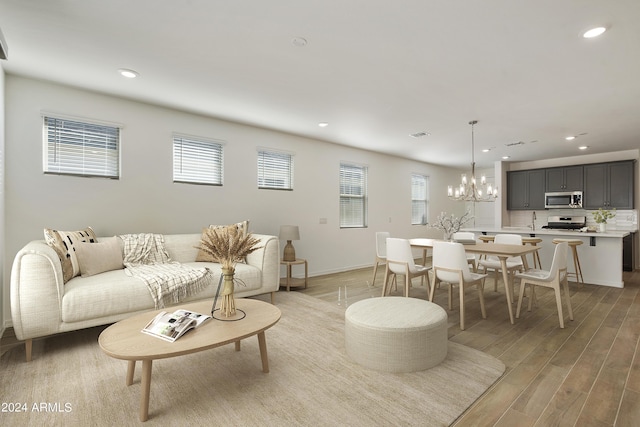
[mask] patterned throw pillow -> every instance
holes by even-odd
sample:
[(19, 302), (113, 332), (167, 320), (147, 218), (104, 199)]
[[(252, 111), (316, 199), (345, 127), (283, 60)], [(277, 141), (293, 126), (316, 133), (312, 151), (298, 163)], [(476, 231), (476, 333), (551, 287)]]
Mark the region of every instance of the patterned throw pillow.
[(64, 284), (72, 278), (80, 274), (80, 269), (74, 245), (79, 242), (96, 243), (98, 240), (92, 227), (88, 227), (84, 230), (70, 232), (66, 231), (61, 231), (44, 228), (44, 236), (47, 244), (55, 250), (59, 257), (62, 265), (63, 277)]
[[(242, 233), (243, 237), (247, 236), (249, 233), (249, 221), (247, 220), (235, 224), (227, 225), (211, 225), (207, 228), (203, 228), (202, 233), (202, 237), (203, 239), (208, 229), (221, 229), (234, 226), (236, 227), (238, 231)], [(196, 262), (213, 262), (218, 263), (219, 261), (213, 258), (213, 256), (206, 252), (200, 249), (198, 253), (196, 258)]]

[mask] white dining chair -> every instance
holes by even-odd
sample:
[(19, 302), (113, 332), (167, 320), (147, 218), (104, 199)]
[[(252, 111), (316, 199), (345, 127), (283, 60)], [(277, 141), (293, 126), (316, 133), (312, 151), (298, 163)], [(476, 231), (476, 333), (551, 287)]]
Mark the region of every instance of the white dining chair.
[[(495, 256), (487, 256), (486, 258), (479, 261), (478, 268), (482, 267), (483, 271), (488, 272), (490, 270), (494, 270), (494, 291), (497, 291), (497, 285), (502, 267), (500, 259)], [(513, 280), (512, 276), (515, 271), (523, 271), (524, 267), (523, 266), (522, 257), (511, 257), (506, 260), (508, 276), (510, 277), (509, 284), (505, 283), (505, 287), (510, 285), (513, 290)], [(497, 234), (494, 239), (494, 244), (503, 244), (522, 245), (522, 239), (521, 235), (515, 234)], [(512, 291), (512, 298), (514, 294)]]
[(564, 328), (564, 319), (562, 307), (561, 292), (560, 287), (563, 287), (566, 302), (570, 320), (573, 320), (573, 313), (569, 293), (567, 274), (567, 264), (568, 242), (562, 242), (557, 245), (555, 249), (551, 267), (549, 271), (537, 269), (531, 269), (524, 272), (517, 272), (515, 276), (521, 280), (520, 291), (516, 313), (516, 318), (519, 318), (524, 293), (526, 285), (530, 285), (530, 292), (528, 310), (531, 312), (532, 302), (535, 297), (535, 286), (540, 286), (552, 288), (555, 294), (559, 320), (560, 328)]
[[(471, 232), (455, 232), (452, 236), (453, 241), (459, 240), (470, 241), (476, 241), (475, 233)], [(473, 268), (473, 272), (477, 271), (477, 262), (475, 254), (466, 254), (468, 264), (469, 263)]]
[(413, 256), (410, 244), (407, 239), (393, 238), (387, 238), (387, 262), (385, 275), (385, 279), (382, 291), (382, 297), (387, 294), (390, 287), (389, 280), (392, 275), (395, 280), (396, 275), (401, 275), (405, 276), (405, 296), (408, 297), (411, 280), (416, 277), (426, 277), (429, 284), (429, 278), (428, 274), (431, 267), (416, 265)]
[(459, 288), (460, 312), (460, 326), (461, 330), (465, 330), (465, 304), (464, 297), (467, 287), (476, 285), (478, 292), (478, 296), (480, 303), (482, 318), (486, 318), (486, 313), (483, 294), (484, 280), (488, 274), (481, 274), (470, 271), (464, 247), (461, 243), (449, 242), (438, 242), (433, 245), (432, 283), (430, 287), (430, 291), (429, 300), (433, 301), (437, 284), (440, 282), (449, 284), (449, 310), (452, 310), (452, 285), (457, 284)]
[(386, 263), (386, 239), (390, 237), (390, 232), (375, 232), (376, 254), (374, 264), (374, 269), (372, 282), (372, 286), (375, 285), (375, 281), (379, 262), (380, 263)]

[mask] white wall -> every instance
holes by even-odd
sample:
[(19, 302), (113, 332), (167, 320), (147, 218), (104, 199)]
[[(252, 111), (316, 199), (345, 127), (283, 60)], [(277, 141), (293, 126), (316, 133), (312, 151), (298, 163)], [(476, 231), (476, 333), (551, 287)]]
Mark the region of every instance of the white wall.
[[(5, 263), (5, 223), (4, 219), (5, 211), (5, 113), (5, 84), (5, 75), (3, 67), (0, 62), (0, 278), (2, 285), (2, 289), (6, 288), (4, 284), (9, 282), (4, 279), (4, 272), (10, 268), (5, 266), (10, 265)], [(0, 320), (4, 319), (4, 295), (3, 291), (0, 295)], [(0, 324), (0, 337), (2, 337), (5, 327), (3, 320)]]
[[(464, 213), (464, 205), (446, 199), (446, 185), (458, 181), (460, 171), (249, 126), (224, 121), (7, 74), (6, 85), (6, 265), (10, 266), (17, 251), (30, 240), (41, 239), (44, 227), (73, 230), (92, 225), (99, 236), (142, 232), (173, 233), (196, 233), (209, 224), (223, 224), (249, 219), (251, 231), (277, 235), (281, 224), (296, 224), (300, 226), (301, 240), (294, 242), (297, 256), (308, 259), (310, 274), (315, 275), (371, 265), (374, 258), (374, 232), (384, 230), (398, 237), (426, 236), (437, 237), (442, 235), (436, 230), (411, 225), (410, 173), (421, 173), (430, 176), (431, 214), (433, 219), (441, 211)], [(121, 178), (117, 180), (46, 175), (42, 171), (42, 111), (122, 124), (121, 163)], [(224, 186), (218, 187), (172, 183), (172, 132), (226, 140)], [(339, 163), (344, 160), (369, 165), (369, 227), (364, 229), (339, 229)], [(257, 147), (267, 147), (294, 152), (294, 191), (257, 190)], [(4, 271), (5, 320), (9, 319), (9, 271)], [(327, 218), (327, 224), (320, 224), (320, 218)]]

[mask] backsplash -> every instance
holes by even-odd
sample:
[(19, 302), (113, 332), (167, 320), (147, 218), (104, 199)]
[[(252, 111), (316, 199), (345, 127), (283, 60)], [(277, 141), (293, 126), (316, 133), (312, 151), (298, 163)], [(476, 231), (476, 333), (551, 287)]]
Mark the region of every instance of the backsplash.
[[(553, 209), (551, 210), (521, 211), (509, 211), (510, 223), (505, 225), (517, 227), (527, 227), (531, 225), (533, 213), (535, 212), (535, 228), (539, 229), (546, 225), (548, 216), (585, 216), (586, 220), (587, 226), (595, 226), (596, 224), (593, 218), (592, 210), (576, 209)], [(638, 210), (616, 210), (616, 217), (608, 221), (609, 229), (624, 228), (638, 228)]]

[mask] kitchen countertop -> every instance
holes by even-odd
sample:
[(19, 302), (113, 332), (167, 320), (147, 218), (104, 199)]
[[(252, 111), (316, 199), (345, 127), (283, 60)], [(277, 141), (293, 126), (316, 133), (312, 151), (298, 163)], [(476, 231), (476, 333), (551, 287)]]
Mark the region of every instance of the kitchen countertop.
[(501, 233), (547, 235), (583, 237), (622, 238), (634, 232), (638, 232), (637, 228), (623, 228), (609, 229), (605, 232), (583, 232), (576, 230), (568, 230), (546, 229), (536, 228), (534, 231), (527, 227), (519, 227), (506, 226), (502, 227), (480, 227), (464, 228), (460, 231), (466, 231), (486, 233)]

